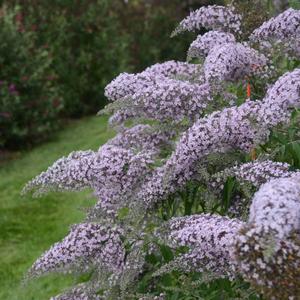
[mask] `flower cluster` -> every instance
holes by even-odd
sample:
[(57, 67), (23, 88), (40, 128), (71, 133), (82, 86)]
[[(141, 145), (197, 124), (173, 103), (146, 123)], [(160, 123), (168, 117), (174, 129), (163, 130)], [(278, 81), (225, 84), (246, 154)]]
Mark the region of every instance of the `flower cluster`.
[(210, 215), (206, 214), (183, 217), (172, 218), (165, 226), (167, 227), (166, 242), (172, 247), (177, 247), (182, 246), (189, 247), (189, 251), (176, 258), (176, 263), (177, 267), (186, 272), (195, 271), (202, 272), (205, 270), (222, 277), (226, 276), (235, 277), (233, 265), (232, 252), (234, 237), (238, 232), (244, 223), (238, 220), (232, 219), (225, 217)]
[(225, 44), (231, 43), (235, 43), (235, 38), (233, 34), (220, 31), (209, 31), (203, 35), (199, 35), (195, 41), (190, 45), (187, 56), (189, 57), (187, 58), (192, 58), (196, 57), (205, 58), (214, 47), (219, 47)]
[(209, 84), (198, 85), (172, 79), (166, 79), (157, 81), (153, 86), (141, 89), (132, 96), (133, 106), (136, 110), (138, 116), (143, 116), (149, 119), (153, 119), (161, 121), (166, 121), (168, 120), (178, 122), (182, 121), (186, 116), (191, 120), (195, 120), (205, 108), (211, 100)]
[(270, 127), (275, 126), (280, 123), (286, 123), (290, 120), (291, 112), (294, 108), (299, 108), (300, 104), (300, 69), (295, 69), (294, 71), (286, 73), (277, 80), (273, 86), (268, 89), (266, 96), (261, 103), (260, 109), (256, 116), (259, 123), (265, 124)]
[(290, 165), (286, 163), (276, 162), (269, 160), (264, 161), (255, 161), (243, 164), (227, 169), (215, 174), (211, 177), (211, 185), (215, 188), (221, 185), (225, 182), (228, 177), (234, 177), (242, 183), (246, 182), (251, 184), (256, 187), (259, 187), (263, 184), (275, 178), (279, 178), (296, 176), (299, 172), (290, 171)]
[(108, 269), (110, 272), (115, 271), (121, 271), (123, 267), (125, 251), (121, 239), (121, 231), (116, 228), (112, 228), (108, 226), (104, 226), (96, 223), (83, 223), (72, 227), (71, 232), (62, 241), (55, 244), (36, 261), (29, 272), (31, 276), (37, 276), (46, 273), (56, 271), (65, 272), (77, 266), (81, 266), (85, 270), (90, 264), (98, 267), (101, 265), (104, 269)]
[(205, 60), (203, 67), (206, 80), (211, 81), (211, 80), (224, 81), (235, 81), (264, 72), (267, 65), (267, 59), (265, 56), (254, 49), (240, 43), (225, 43), (220, 46), (214, 47), (208, 54)]
[(199, 67), (198, 65), (186, 63), (187, 62), (172, 61), (168, 61), (163, 63), (154, 65), (148, 68), (144, 71), (140, 73), (134, 74), (122, 73), (109, 84), (105, 87), (105, 96), (111, 101), (115, 101), (121, 99), (125, 97), (132, 96), (138, 91), (145, 88), (149, 87), (159, 79), (162, 77), (175, 78), (182, 78), (189, 79), (193, 77), (197, 74)]
[(201, 81), (201, 74), (197, 75), (199, 71), (197, 65), (180, 62), (170, 61), (164, 63), (155, 65), (138, 74), (130, 74), (124, 73), (120, 75), (106, 87), (105, 93), (109, 100), (116, 102), (106, 108), (106, 111), (113, 114), (110, 119), (110, 124), (115, 125), (119, 125), (128, 119), (133, 118), (147, 118), (162, 121), (170, 120), (177, 122), (187, 117), (192, 119), (197, 117), (203, 110), (211, 99), (210, 91), (210, 86), (205, 83), (201, 85), (188, 82), (193, 77)]
[(123, 195), (127, 192), (130, 193), (139, 180), (142, 180), (149, 170), (149, 166), (153, 161), (152, 157), (155, 152), (149, 151), (134, 153), (133, 149), (125, 149), (108, 143), (100, 148), (98, 152), (86, 151), (73, 152), (67, 157), (61, 158), (44, 172), (28, 183), (24, 190), (26, 192), (34, 190), (37, 195), (53, 190), (79, 190), (89, 187), (93, 188), (98, 199), (98, 207), (110, 214), (116, 211), (120, 205), (119, 196)]
[(132, 127), (116, 135), (114, 138), (106, 143), (112, 145), (126, 149), (132, 149), (136, 152), (145, 151), (158, 151), (165, 146), (170, 145), (171, 139), (175, 136), (175, 132), (161, 130), (149, 125), (139, 124)]
[(299, 45), (300, 29), (299, 25), (300, 23), (300, 11), (290, 8), (277, 16), (272, 18), (264, 23), (251, 34), (250, 40), (260, 43), (262, 47), (267, 47), (272, 51), (272, 46), (265, 42), (277, 43), (281, 43), (285, 49), (294, 53), (299, 57), (300, 53), (300, 43)]
[(212, 5), (213, 6), (202, 7), (195, 11), (191, 12), (191, 14), (182, 21), (172, 34), (174, 36), (182, 32), (187, 31), (192, 31), (199, 30), (203, 28), (210, 30), (219, 30), (232, 32), (239, 33), (241, 25), (241, 16), (235, 12), (234, 7), (226, 7), (222, 6)]
[(299, 236), (300, 232), (300, 193), (299, 176), (291, 179), (276, 179), (264, 184), (255, 195), (250, 210), (250, 215), (248, 224), (244, 227), (236, 237), (235, 254), (238, 265), (238, 271), (248, 280), (261, 290), (267, 296), (271, 299), (297, 299), (300, 295), (299, 281), (300, 277), (300, 240)]
[(37, 195), (47, 192), (51, 190), (80, 190), (90, 185), (90, 181), (92, 178), (89, 171), (91, 168), (92, 161), (95, 159), (95, 152), (90, 150), (86, 151), (78, 151), (70, 153), (67, 157), (63, 157), (58, 160), (44, 172), (32, 180), (27, 184), (23, 190), (23, 193), (31, 191), (37, 189), (35, 193)]

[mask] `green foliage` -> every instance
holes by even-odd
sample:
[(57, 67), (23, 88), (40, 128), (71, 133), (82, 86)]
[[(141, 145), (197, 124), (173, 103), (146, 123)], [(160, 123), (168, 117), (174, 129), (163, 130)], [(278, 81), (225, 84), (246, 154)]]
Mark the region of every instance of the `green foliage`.
[(24, 26), (28, 29), (34, 27), (38, 37), (38, 47), (48, 49), (53, 58), (53, 69), (57, 74), (57, 80), (64, 98), (64, 115), (68, 117), (76, 117), (95, 112), (106, 104), (103, 94), (104, 86), (119, 73), (125, 69), (128, 64), (128, 38), (122, 27), (118, 12), (121, 8), (123, 2), (102, 0), (94, 1), (76, 1), (76, 4), (71, 1), (36, 1), (32, 0), (28, 6), (28, 1), (18, 1), (21, 6), (21, 11), (24, 18)]
[(16, 148), (29, 143), (34, 143), (47, 137), (51, 131), (57, 127), (58, 123), (57, 118), (58, 114), (62, 107), (62, 102), (59, 91), (56, 87), (56, 73), (51, 67), (53, 62), (49, 50), (35, 47), (36, 35), (33, 31), (25, 31), (22, 25), (19, 9), (9, 10), (4, 5), (0, 10), (0, 40), (1, 38), (0, 52), (0, 147)]

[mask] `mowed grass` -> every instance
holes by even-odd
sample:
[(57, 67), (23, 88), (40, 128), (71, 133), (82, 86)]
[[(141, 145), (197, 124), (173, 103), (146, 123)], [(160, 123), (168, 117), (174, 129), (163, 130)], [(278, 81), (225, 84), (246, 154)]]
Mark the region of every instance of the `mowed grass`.
[(44, 170), (56, 160), (74, 150), (96, 149), (108, 139), (113, 136), (113, 132), (107, 129), (107, 118), (91, 117), (78, 121), (74, 121), (64, 130), (56, 134), (51, 141), (35, 148), (29, 152), (22, 153), (18, 158), (0, 165), (0, 300), (40, 300), (47, 299), (61, 292), (74, 283), (74, 277), (54, 274), (40, 279), (35, 279), (26, 284), (22, 284), (23, 277), (34, 261), (55, 242), (60, 240), (67, 234), (70, 225), (81, 221), (85, 216), (82, 208), (93, 205), (94, 201), (88, 191), (77, 193), (54, 193), (35, 199), (28, 195), (21, 197), (20, 192), (25, 184), (32, 178)]

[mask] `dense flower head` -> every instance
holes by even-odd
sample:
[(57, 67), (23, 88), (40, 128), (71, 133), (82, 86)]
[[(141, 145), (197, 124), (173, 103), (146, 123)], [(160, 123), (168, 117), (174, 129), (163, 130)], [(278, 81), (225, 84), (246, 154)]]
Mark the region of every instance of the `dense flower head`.
[(252, 76), (264, 72), (267, 66), (267, 58), (256, 50), (240, 43), (228, 43), (218, 46), (218, 45), (211, 50), (205, 60), (203, 67), (206, 80), (211, 81), (211, 80), (224, 81), (232, 81), (243, 80), (248, 76)]
[(297, 299), (300, 295), (299, 281), (300, 277), (300, 187), (300, 175), (291, 178), (275, 179), (263, 185), (255, 195), (253, 199), (250, 211), (249, 223), (243, 228), (237, 236), (235, 250), (240, 272), (246, 279), (250, 281), (272, 299)]
[(300, 175), (291, 178), (281, 179), (276, 179), (269, 182), (262, 186), (258, 192), (255, 195), (253, 199), (250, 211), (249, 222), (265, 231), (275, 231), (278, 238), (283, 238), (288, 236), (295, 231), (300, 231), (300, 179), (299, 181)]
[(90, 264), (95, 265), (95, 264), (100, 265), (112, 272), (122, 270), (124, 261), (125, 251), (122, 244), (121, 237), (121, 232), (119, 229), (95, 223), (83, 223), (72, 227), (70, 232), (62, 241), (55, 244), (36, 261), (28, 273), (32, 276), (35, 276), (50, 272), (59, 271), (65, 272), (72, 269), (73, 267), (80, 266), (84, 269)]
[[(300, 46), (299, 42), (300, 34), (300, 10), (289, 8), (289, 9), (265, 22), (258, 28), (254, 31), (250, 37), (250, 40), (258, 42), (263, 46), (268, 42), (282, 43), (284, 47), (288, 50), (290, 50), (299, 57), (300, 53)], [(272, 49), (271, 45), (268, 46)]]
[(233, 277), (234, 275), (232, 265), (233, 261), (231, 257), (232, 253), (232, 247), (234, 243), (234, 237), (244, 223), (238, 220), (215, 215), (201, 214), (202, 215), (197, 215), (173, 218), (163, 227), (167, 228), (166, 240), (167, 244), (173, 247), (185, 246), (189, 248), (188, 252), (176, 258), (178, 267), (185, 271), (194, 271), (203, 272), (204, 270), (215, 273), (216, 275)]
[(221, 185), (225, 182), (228, 177), (234, 177), (241, 183), (251, 183), (254, 187), (259, 187), (263, 184), (275, 178), (291, 177), (297, 175), (298, 173), (290, 170), (290, 165), (286, 163), (276, 162), (269, 160), (263, 161), (254, 161), (235, 166), (224, 170), (220, 172), (213, 175), (210, 180), (211, 185), (215, 188)]
[(137, 109), (137, 115), (146, 117), (152, 119), (163, 121), (170, 120), (170, 121), (179, 122), (186, 117), (192, 120), (196, 119), (211, 100), (209, 84), (198, 85), (172, 79), (165, 78), (164, 80), (158, 80), (153, 86), (138, 90), (132, 97), (133, 104)]
[(235, 12), (234, 7), (228, 7), (213, 5), (210, 6), (202, 7), (199, 9), (190, 13), (190, 15), (183, 20), (181, 22), (172, 34), (173, 36), (185, 31), (192, 31), (199, 30), (203, 28), (210, 30), (219, 30), (232, 32), (239, 33), (241, 25), (241, 16)]
[(276, 81), (274, 85), (269, 88), (265, 97), (262, 102), (261, 108), (257, 115), (258, 122), (266, 124), (269, 126), (274, 126), (280, 123), (288, 122), (290, 118), (290, 114), (293, 108), (300, 108), (300, 69), (296, 69), (291, 72), (288, 72), (283, 75)]
[(175, 136), (175, 133), (170, 130), (166, 131), (158, 129), (152, 126), (143, 124), (139, 124), (127, 129), (126, 129), (118, 134), (112, 139), (108, 143), (108, 144), (117, 146), (126, 149), (132, 149), (138, 152), (147, 150), (152, 151), (159, 150), (160, 148), (170, 144), (171, 139)]
[(187, 80), (192, 78), (196, 76), (199, 71), (199, 66), (195, 64), (190, 64), (185, 62), (173, 61), (174, 60), (161, 63), (157, 63), (140, 73), (134, 74), (122, 73), (118, 76), (110, 83), (106, 86), (105, 91), (105, 95), (110, 101), (114, 101), (122, 99), (127, 96), (131, 96), (141, 89), (144, 89), (153, 85), (157, 80), (161, 80), (166, 77), (171, 78), (182, 78)]
[(171, 60), (166, 62), (160, 63), (155, 64), (145, 69), (144, 73), (150, 73), (155, 74), (158, 76), (164, 76), (170, 78), (180, 78), (188, 80), (194, 77), (198, 74), (200, 70), (199, 65), (195, 64), (190, 64), (190, 63)]
[(94, 151), (89, 150), (87, 151), (75, 151), (71, 153), (66, 157), (63, 157), (58, 160), (44, 172), (43, 172), (28, 183), (23, 190), (23, 192), (28, 192), (34, 190), (38, 190), (34, 193), (37, 195), (47, 192), (51, 190), (80, 190), (90, 185), (90, 181), (92, 178), (89, 171), (90, 170), (92, 161), (94, 160), (96, 155)]
[(187, 56), (190, 58), (198, 57), (202, 58), (206, 57), (213, 48), (217, 46), (219, 47), (223, 45), (223, 44), (234, 43), (236, 42), (234, 35), (230, 33), (219, 31), (209, 31), (203, 35), (199, 35), (195, 41), (193, 41), (189, 48)]
[(157, 78), (156, 82), (150, 85), (139, 88), (133, 95), (125, 97), (123, 101), (126, 105), (111, 109), (113, 114), (110, 120), (111, 124), (116, 125), (122, 125), (128, 119), (150, 119), (169, 123), (178, 123), (187, 118), (188, 120), (192, 121), (199, 117), (212, 99), (210, 85), (207, 83), (199, 84), (163, 77), (165, 78)]
[(119, 206), (119, 197), (127, 193), (131, 193), (137, 183), (145, 177), (149, 171), (149, 167), (153, 162), (153, 158), (156, 153), (153, 149), (146, 149), (149, 151), (143, 151), (136, 153), (131, 149), (125, 149), (108, 143), (100, 148), (98, 152), (86, 151), (73, 152), (67, 157), (61, 158), (45, 171), (28, 183), (23, 192), (34, 191), (36, 195), (54, 190), (79, 190), (89, 187), (93, 189), (98, 199), (98, 207), (110, 214), (114, 212)]

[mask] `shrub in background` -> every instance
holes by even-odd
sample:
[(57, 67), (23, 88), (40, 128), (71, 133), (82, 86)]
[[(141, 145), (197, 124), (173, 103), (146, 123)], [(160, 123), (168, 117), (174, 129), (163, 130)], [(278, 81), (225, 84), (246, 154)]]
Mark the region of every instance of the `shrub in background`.
[(21, 7), (25, 27), (31, 29), (33, 25), (38, 36), (37, 47), (46, 47), (53, 57), (53, 69), (58, 75), (57, 82), (63, 94), (64, 102), (64, 117), (78, 117), (95, 112), (99, 106), (103, 106), (105, 101), (101, 91), (107, 83), (111, 79), (128, 65), (129, 56), (128, 49), (128, 39), (118, 15), (122, 2), (118, 1), (97, 0), (93, 1), (37, 1), (17, 1)]
[(48, 50), (36, 46), (36, 41), (37, 37), (34, 31), (26, 31), (23, 25), (19, 9), (11, 10), (3, 5), (0, 10), (0, 36), (1, 40), (0, 51), (0, 147), (13, 148), (23, 147), (44, 139), (58, 126), (58, 115), (63, 107), (63, 104), (58, 87), (55, 70), (53, 70), (53, 60)]

